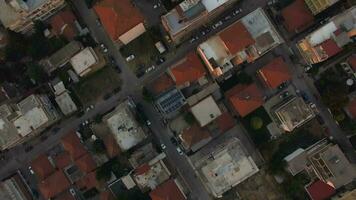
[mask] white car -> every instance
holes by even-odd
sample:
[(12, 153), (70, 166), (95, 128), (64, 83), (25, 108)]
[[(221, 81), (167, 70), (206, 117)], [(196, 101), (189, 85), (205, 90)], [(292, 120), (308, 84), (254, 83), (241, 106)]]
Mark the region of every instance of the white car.
[(219, 21), (213, 25), (212, 28), (215, 29), (222, 25), (224, 23), (221, 21)]
[(109, 52), (108, 51), (107, 47), (103, 44), (100, 44), (100, 46), (103, 52), (105, 53)]
[(132, 53), (130, 56), (126, 57), (126, 61), (128, 62), (133, 60), (135, 57)]
[(183, 155), (183, 152), (180, 147), (177, 147), (176, 149), (179, 154), (179, 155)]
[(148, 126), (152, 125), (150, 124), (152, 123), (148, 120), (146, 120), (147, 127)]
[(32, 175), (35, 174), (31, 166), (28, 167), (29, 170)]
[(146, 69), (145, 72), (145, 73), (149, 73), (149, 72), (154, 70), (155, 68), (155, 66), (153, 64), (152, 66)]
[(242, 11), (242, 9), (240, 8), (238, 9), (236, 9), (233, 13), (234, 17), (235, 16), (241, 13)]
[(166, 145), (162, 143), (161, 145), (160, 145), (162, 150), (165, 150), (166, 149)]

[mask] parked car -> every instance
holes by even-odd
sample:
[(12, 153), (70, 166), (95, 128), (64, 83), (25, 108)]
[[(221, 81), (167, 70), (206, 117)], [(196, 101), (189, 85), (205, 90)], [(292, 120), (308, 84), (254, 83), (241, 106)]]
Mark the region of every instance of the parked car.
[(145, 72), (146, 73), (148, 73), (154, 70), (155, 68), (155, 66), (153, 64), (152, 66), (146, 69)]
[(151, 122), (148, 120), (146, 120), (146, 125), (149, 126), (151, 125)]
[(227, 21), (231, 19), (233, 17), (230, 15), (228, 15), (224, 17), (224, 21)]
[(103, 44), (100, 44), (100, 46), (101, 50), (105, 53), (109, 52), (108, 51), (107, 47)]
[(32, 175), (35, 174), (35, 173), (30, 165), (29, 168), (28, 166), (29, 171)]
[(284, 91), (286, 92), (281, 93), (279, 97), (282, 99), (283, 99), (289, 96), (289, 92), (288, 91)]
[(191, 43), (192, 43), (199, 39), (199, 37), (198, 36), (194, 36), (188, 41)]
[(177, 147), (176, 149), (179, 155), (183, 155), (183, 152), (180, 147)]
[(242, 9), (240, 8), (237, 9), (233, 11), (233, 16), (235, 16), (241, 13), (242, 11)]
[(166, 149), (166, 145), (162, 143), (160, 146), (162, 150), (165, 150)]
[(219, 21), (213, 25), (212, 28), (215, 29), (222, 25), (224, 23), (221, 21)]
[(177, 145), (178, 145), (178, 142), (175, 137), (171, 137), (170, 139), (172, 143), (172, 144)]
[(126, 61), (128, 62), (133, 60), (135, 57), (132, 53), (131, 56), (130, 54), (127, 58), (126, 56)]

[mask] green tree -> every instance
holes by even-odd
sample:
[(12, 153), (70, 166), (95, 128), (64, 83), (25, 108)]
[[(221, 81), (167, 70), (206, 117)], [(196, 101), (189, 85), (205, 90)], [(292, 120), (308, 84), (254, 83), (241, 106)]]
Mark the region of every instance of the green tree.
[(98, 139), (94, 141), (93, 144), (93, 149), (95, 153), (97, 153), (101, 154), (106, 152), (106, 148), (103, 140), (102, 139)]
[(27, 67), (26, 72), (29, 78), (35, 82), (37, 84), (45, 82), (47, 78), (47, 74), (45, 72), (42, 67), (35, 63), (31, 62), (32, 63), (27, 64)]
[(262, 128), (263, 124), (263, 120), (259, 117), (252, 117), (250, 121), (250, 123), (251, 127), (255, 130), (258, 130)]
[(154, 98), (153, 94), (145, 87), (143, 87), (142, 92), (143, 97), (145, 101), (149, 102), (153, 102)]
[(195, 118), (192, 113), (188, 112), (184, 114), (184, 118), (185, 122), (186, 122), (190, 125), (191, 125), (195, 122)]
[(244, 84), (251, 84), (253, 81), (252, 77), (245, 72), (244, 71), (240, 71), (237, 75), (237, 79), (239, 83)]
[(9, 31), (8, 36), (8, 40), (9, 40), (7, 45), (5, 48), (5, 54), (6, 60), (11, 61), (17, 61), (26, 56), (27, 46), (27, 44), (28, 42), (24, 36), (24, 35), (17, 33)]
[(106, 181), (110, 180), (111, 176), (111, 169), (109, 165), (105, 164), (101, 166), (96, 170), (96, 179), (98, 180), (102, 180)]

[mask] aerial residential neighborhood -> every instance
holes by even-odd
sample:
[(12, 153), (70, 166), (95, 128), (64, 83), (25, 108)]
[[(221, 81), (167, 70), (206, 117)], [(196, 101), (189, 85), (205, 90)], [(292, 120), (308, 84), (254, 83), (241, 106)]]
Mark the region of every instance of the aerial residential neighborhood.
[(356, 200), (356, 0), (0, 0), (0, 200), (280, 200)]

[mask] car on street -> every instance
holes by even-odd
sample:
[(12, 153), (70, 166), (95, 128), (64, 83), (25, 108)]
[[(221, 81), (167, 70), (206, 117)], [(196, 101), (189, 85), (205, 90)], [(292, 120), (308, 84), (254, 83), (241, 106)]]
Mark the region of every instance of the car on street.
[(97, 26), (101, 26), (101, 23), (99, 19), (96, 19), (96, 22)]
[(177, 147), (176, 149), (179, 155), (183, 155), (183, 152), (180, 147)]
[(35, 173), (32, 168), (33, 167), (29, 166), (28, 169), (30, 173), (30, 174), (34, 175)]
[(149, 126), (151, 125), (151, 122), (148, 120), (146, 120), (146, 125)]
[(146, 69), (145, 72), (146, 73), (148, 73), (154, 70), (155, 68), (155, 66), (153, 64), (152, 66)]
[(279, 88), (277, 89), (282, 90), (287, 87), (287, 83), (285, 82), (284, 82), (277, 87)]
[(165, 62), (165, 58), (164, 57), (160, 57), (156, 62), (157, 65), (159, 65)]
[(172, 144), (177, 145), (178, 145), (178, 141), (177, 140), (175, 137), (171, 137), (170, 140), (172, 143)]
[(242, 9), (240, 8), (233, 11), (233, 16), (235, 16), (241, 13), (242, 11)]
[(227, 21), (231, 19), (233, 17), (230, 15), (228, 15), (224, 17), (224, 21)]
[(215, 29), (221, 26), (223, 23), (222, 21), (219, 21), (213, 25), (212, 28)]
[(316, 115), (316, 118), (320, 125), (324, 125), (325, 123), (324, 119), (319, 115)]
[(127, 57), (126, 56), (126, 61), (129, 62), (131, 61), (136, 57), (132, 54), (130, 55)]
[(162, 150), (165, 150), (166, 149), (166, 145), (162, 143), (160, 146)]
[(284, 91), (286, 92), (281, 93), (279, 97), (282, 99), (283, 99), (289, 96), (289, 92), (288, 91)]
[(103, 44), (100, 44), (100, 46), (101, 50), (105, 53), (109, 52), (108, 51), (107, 47)]
[(189, 43), (192, 43), (198, 40), (200, 38), (197, 36), (193, 36), (189, 41)]

